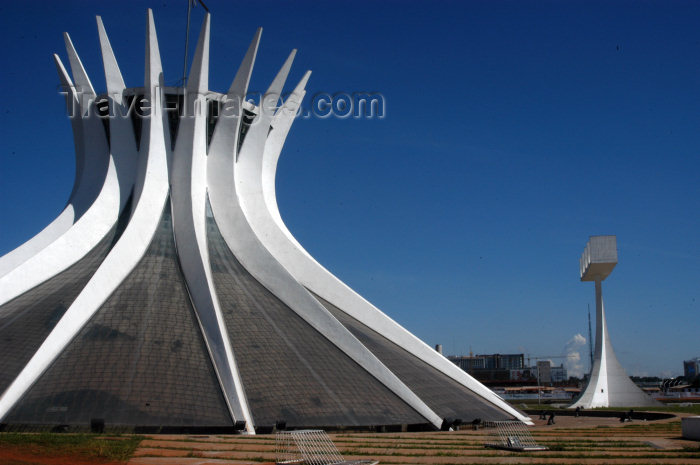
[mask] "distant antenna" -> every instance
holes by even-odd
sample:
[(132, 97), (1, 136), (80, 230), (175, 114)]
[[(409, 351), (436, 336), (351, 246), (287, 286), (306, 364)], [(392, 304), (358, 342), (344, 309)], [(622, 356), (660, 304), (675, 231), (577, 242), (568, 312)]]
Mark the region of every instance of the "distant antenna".
[(185, 48), (183, 70), (182, 85), (184, 89), (187, 79), (187, 73), (188, 55), (189, 43), (190, 27), (191, 13), (192, 7), (196, 6), (198, 2), (208, 13), (209, 11), (208, 7), (200, 0), (187, 0), (188, 5), (187, 16), (186, 35)]
[(588, 341), (590, 358), (590, 362), (591, 370), (592, 370), (594, 360), (593, 356), (592, 335), (591, 317), (590, 310), (590, 304), (588, 304), (588, 332), (589, 336)]

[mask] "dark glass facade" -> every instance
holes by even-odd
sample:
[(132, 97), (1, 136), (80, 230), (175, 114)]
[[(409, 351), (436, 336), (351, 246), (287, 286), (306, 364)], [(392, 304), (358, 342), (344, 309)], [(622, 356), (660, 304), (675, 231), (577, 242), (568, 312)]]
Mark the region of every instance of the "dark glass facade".
[(90, 279), (122, 232), (125, 220), (120, 219), (117, 225), (87, 254), (83, 258), (67, 269), (39, 285), (0, 307), (0, 380), (0, 393), (6, 389), (30, 359)]
[[(104, 421), (107, 427), (148, 427), (153, 428), (232, 427), (232, 420), (187, 292), (175, 246), (170, 205), (167, 201), (158, 227), (143, 258), (2, 422), (12, 425), (69, 425), (86, 428), (94, 420)], [(290, 427), (359, 427), (406, 424), (425, 424), (427, 420), (371, 375), (254, 278), (228, 249), (209, 207), (207, 211), (207, 238), (215, 287), (254, 424), (262, 428), (283, 421)], [(0, 308), (0, 392), (4, 390), (23, 368), (90, 279), (121, 234), (128, 220), (126, 212), (112, 231), (83, 259), (63, 272)], [(495, 420), (511, 418), (476, 394), (317, 296), (317, 300), (438, 415), (448, 418)]]
[(317, 296), (315, 297), (380, 360), (434, 411), (443, 418), (458, 418), (464, 421), (471, 421), (477, 418), (487, 421), (512, 419), (512, 416), (501, 410), (494, 407), (465, 387), (358, 321), (323, 299)]
[(307, 323), (247, 272), (229, 249), (209, 211), (207, 222), (211, 264), (215, 285), (254, 422), (258, 426), (272, 425), (279, 421), (286, 421), (287, 427), (351, 425), (359, 426), (426, 423), (425, 419)]
[(167, 203), (158, 228), (145, 255), (136, 267), (101, 307), (75, 338), (3, 421), (12, 424), (56, 424), (89, 425), (92, 419), (102, 419), (107, 427), (119, 425), (184, 427), (191, 426), (231, 426), (232, 422), (189, 298), (176, 256), (169, 202)]

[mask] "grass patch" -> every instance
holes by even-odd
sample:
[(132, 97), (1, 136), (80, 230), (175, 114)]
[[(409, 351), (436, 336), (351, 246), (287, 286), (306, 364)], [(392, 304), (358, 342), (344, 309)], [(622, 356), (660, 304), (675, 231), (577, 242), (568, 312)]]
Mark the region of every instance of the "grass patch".
[(37, 434), (27, 433), (0, 433), (0, 447), (7, 445), (31, 448), (32, 454), (50, 456), (57, 455), (80, 456), (91, 458), (98, 458), (112, 461), (125, 462), (130, 459), (139, 444), (143, 440), (142, 436), (110, 436), (90, 434), (41, 433)]
[[(646, 411), (651, 412), (682, 413), (687, 413), (700, 415), (700, 404), (694, 404), (681, 406), (681, 403), (673, 404), (673, 403), (660, 406), (646, 407), (627, 407), (623, 408), (617, 407), (601, 407), (583, 410), (583, 412), (590, 411), (614, 411), (622, 413), (628, 412), (631, 408), (636, 412), (642, 412)], [(536, 404), (526, 403), (524, 408), (522, 403), (517, 403), (511, 402), (511, 405), (519, 409), (545, 410), (554, 411), (573, 411), (564, 407), (557, 407), (547, 404)]]
[[(681, 406), (681, 404), (668, 404), (663, 406), (649, 407), (644, 407), (632, 408), (636, 411), (664, 412), (673, 413), (688, 413), (693, 414), (700, 415), (700, 404), (694, 404), (685, 406)], [(627, 411), (619, 408), (608, 407), (606, 408), (597, 408), (591, 410), (598, 410)]]
[(548, 446), (553, 450), (552, 447), (559, 446), (564, 446), (568, 448), (585, 448), (608, 449), (652, 449), (652, 447), (648, 444), (637, 441), (617, 441), (613, 440), (609, 441), (593, 440), (541, 440), (537, 443)]

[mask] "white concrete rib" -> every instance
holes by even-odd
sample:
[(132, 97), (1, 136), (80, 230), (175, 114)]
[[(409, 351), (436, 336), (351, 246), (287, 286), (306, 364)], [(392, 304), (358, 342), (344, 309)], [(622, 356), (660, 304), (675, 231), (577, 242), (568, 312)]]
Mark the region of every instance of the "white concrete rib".
[[(104, 144), (95, 144), (95, 136), (91, 133), (98, 127), (94, 122), (98, 119), (95, 102), (96, 94), (83, 65), (68, 34), (64, 32), (64, 40), (74, 80), (78, 105), (75, 111), (71, 112), (71, 118), (82, 124), (83, 132), (82, 137), (76, 142), (76, 146), (82, 143), (81, 150), (83, 160), (82, 167), (83, 171), (82, 176), (81, 190), (86, 190), (84, 204), (77, 207), (81, 211), (86, 211), (98, 195), (103, 184), (104, 174), (107, 169), (107, 158), (104, 151)], [(86, 121), (91, 121), (87, 125)]]
[[(258, 185), (259, 167), (274, 111), (271, 106), (277, 102), (294, 56), (294, 50), (267, 91), (256, 119), (249, 129), (234, 166), (222, 164), (220, 172), (228, 174), (233, 170), (235, 184), (218, 177), (210, 178), (210, 195), (212, 199), (212, 208), (225, 240), (247, 271), (298, 315), (380, 382), (436, 427), (440, 427), (443, 420), (373, 354), (299, 283), (274, 257), (256, 235), (250, 224), (261, 210), (267, 211), (264, 205), (246, 204), (245, 199), (252, 197), (248, 191)], [(226, 212), (222, 211), (219, 195), (211, 195), (219, 189), (223, 191), (231, 204)], [(303, 92), (303, 85), (309, 77), (308, 72), (302, 80), (299, 92)], [(211, 147), (210, 158), (213, 162)]]
[[(70, 119), (75, 143), (76, 165), (76, 171), (73, 188), (66, 205), (59, 215), (41, 231), (29, 240), (0, 258), (0, 278), (36, 254), (45, 247), (59, 237), (73, 225), (75, 220), (80, 217), (73, 204), (74, 198), (80, 194), (80, 187), (84, 169), (84, 154), (82, 140), (82, 125), (79, 119)], [(78, 105), (77, 97), (74, 86), (59, 60), (55, 62), (58, 70), (62, 91), (65, 92), (67, 113), (73, 111)]]
[(101, 144), (92, 145), (84, 139), (91, 133), (84, 127), (85, 123), (80, 116), (91, 110), (90, 106), (94, 98), (94, 92), (80, 60), (67, 33), (65, 39), (76, 83), (74, 85), (59, 58), (54, 56), (61, 84), (62, 91), (66, 93), (66, 104), (71, 123), (75, 145), (76, 171), (73, 188), (66, 205), (58, 216), (41, 231), (29, 240), (0, 258), (0, 279), (30, 259), (69, 230), (85, 213), (95, 201), (100, 191), (108, 165), (108, 156)]
[[(0, 305), (6, 303), (70, 267), (90, 252), (115, 225), (120, 211), (120, 189), (115, 158), (110, 154), (104, 127), (96, 113), (94, 99), (86, 99), (84, 108), (73, 117), (74, 128), (79, 132), (79, 137), (76, 141), (76, 150), (84, 152), (85, 163), (79, 190), (85, 194), (82, 200), (86, 203), (92, 198), (92, 203), (70, 228), (55, 240), (0, 278)], [(68, 52), (79, 80), (86, 81), (83, 68), (68, 37)], [(62, 83), (71, 82), (58, 56), (54, 55)], [(79, 100), (79, 96), (71, 89), (74, 100)]]
[(210, 15), (206, 14), (186, 87), (184, 114), (180, 120), (173, 158), (171, 197), (172, 201), (174, 233), (180, 263), (200, 326), (231, 415), (235, 421), (244, 420), (248, 433), (254, 433), (254, 428), (220, 306), (216, 293), (211, 272), (206, 233), (207, 159), (207, 104), (209, 55)]
[(132, 192), (138, 156), (138, 151), (132, 123), (124, 97), (126, 86), (101, 19), (98, 15), (97, 23), (105, 76), (110, 115), (109, 122), (110, 136), (110, 151), (115, 160), (117, 175), (120, 187), (120, 213), (124, 209)]
[(267, 138), (264, 150), (242, 155), (237, 166), (240, 174), (238, 185), (240, 198), (250, 224), (268, 251), (304, 286), (359, 321), (467, 388), (493, 405), (524, 422), (531, 424), (531, 420), (512, 407), (508, 403), (430, 347), (358, 294), (321, 265), (302, 247), (283, 223), (277, 206), (275, 188), (275, 175), (278, 161), (285, 138), (294, 119), (298, 103), (288, 108), (282, 107), (275, 116), (272, 130)]
[(131, 219), (122, 235), (88, 283), (18, 376), (0, 397), (0, 420), (5, 417), (16, 403), (60, 354), (119, 285), (135, 267), (144, 255), (159, 224), (169, 189), (168, 182), (167, 151), (164, 134), (164, 115), (162, 107), (163, 76), (152, 12), (149, 8), (147, 15), (147, 52), (145, 90), (151, 104), (151, 117), (144, 120), (144, 148), (146, 152), (141, 155), (145, 159), (142, 189)]
[[(68, 230), (74, 223), (74, 221), (78, 216), (73, 206), (71, 197), (64, 208), (58, 216), (42, 230), (29, 240), (17, 247), (0, 258), (0, 278), (26, 261), (55, 240)], [(79, 178), (76, 178), (74, 190), (79, 185)]]
[(68, 32), (64, 32), (64, 40), (67, 51), (76, 89), (78, 93), (78, 98), (82, 116), (86, 116), (91, 109), (91, 106), (96, 96), (93, 86), (76, 51)]

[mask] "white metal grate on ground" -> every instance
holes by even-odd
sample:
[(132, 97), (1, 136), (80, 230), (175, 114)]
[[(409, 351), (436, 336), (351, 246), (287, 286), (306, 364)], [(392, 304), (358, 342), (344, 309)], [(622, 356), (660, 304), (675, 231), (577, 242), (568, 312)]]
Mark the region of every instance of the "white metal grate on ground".
[(509, 421), (495, 421), (496, 432), (494, 434), (496, 441), (490, 443), (486, 443), (484, 447), (503, 449), (517, 451), (530, 451), (547, 450), (547, 447), (543, 446), (537, 444), (524, 423), (514, 420)]
[(297, 430), (295, 431), (277, 431), (276, 436), (276, 464), (281, 465), (363, 465), (377, 465), (378, 461), (366, 460), (348, 461), (344, 459), (326, 432), (322, 430)]

